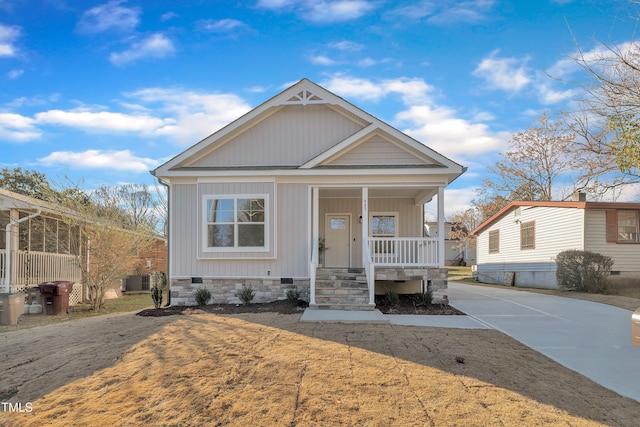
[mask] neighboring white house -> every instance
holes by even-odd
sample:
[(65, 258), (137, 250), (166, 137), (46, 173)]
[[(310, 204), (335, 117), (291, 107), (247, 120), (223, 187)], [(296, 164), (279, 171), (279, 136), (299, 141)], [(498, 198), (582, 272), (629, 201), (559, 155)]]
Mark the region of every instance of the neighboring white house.
[[(444, 228), (445, 244), (445, 265), (449, 266), (454, 265), (471, 265), (476, 264), (476, 249), (474, 245), (462, 241), (458, 238), (452, 238), (452, 231), (459, 229), (460, 225), (457, 223), (445, 222)], [(425, 222), (425, 237), (438, 237), (438, 230), (436, 222)]]
[[(437, 238), (423, 237), (424, 204), (438, 194), (438, 228), (444, 231), (444, 188), (464, 172), (465, 168), (310, 81), (303, 79), (235, 121), (186, 150), (152, 172), (169, 190), (169, 233), (171, 302), (176, 305), (195, 304), (194, 292), (201, 288), (210, 289), (214, 302), (239, 302), (237, 294), (244, 284), (256, 290), (255, 302), (283, 299), (288, 289), (296, 288), (315, 307), (344, 304), (347, 309), (373, 305), (376, 280), (390, 284), (416, 281), (434, 292), (434, 299), (446, 300), (446, 271), (444, 267), (444, 232)], [(321, 255), (317, 249), (323, 237), (329, 249)], [(354, 290), (358, 282), (364, 282), (364, 290)], [(365, 299), (349, 298), (362, 292)]]
[(477, 235), (477, 275), (479, 282), (543, 288), (557, 288), (555, 258), (561, 251), (573, 249), (588, 251), (610, 256), (613, 260), (612, 277), (640, 277), (640, 242), (639, 237), (640, 203), (613, 203), (580, 201), (562, 202), (511, 202), (471, 233)]

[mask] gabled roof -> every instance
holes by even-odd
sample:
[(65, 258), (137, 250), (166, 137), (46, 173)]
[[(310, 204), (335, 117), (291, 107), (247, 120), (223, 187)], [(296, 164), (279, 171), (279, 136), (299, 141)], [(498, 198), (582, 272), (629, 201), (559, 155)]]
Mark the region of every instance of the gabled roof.
[(640, 210), (640, 203), (607, 202), (563, 201), (514, 201), (505, 206), (471, 232), (472, 235), (476, 235), (484, 230), (513, 210), (518, 207), (546, 207), (562, 209), (572, 208), (575, 209), (625, 209)]
[(38, 210), (52, 214), (59, 215), (76, 216), (75, 212), (64, 207), (25, 195), (0, 188), (0, 210), (13, 209), (19, 209), (27, 211), (34, 211)]
[[(154, 170), (152, 174), (158, 177), (189, 176), (199, 176), (222, 171), (244, 171), (248, 173), (268, 170), (293, 171), (304, 173), (312, 169), (381, 168), (396, 169), (400, 168), (431, 169), (436, 173), (448, 176), (448, 183), (467, 170), (462, 166), (307, 79), (303, 79), (233, 122), (197, 143)], [(333, 122), (323, 124), (322, 132), (330, 132), (333, 140), (323, 141), (324, 146), (313, 147), (311, 142), (304, 140), (305, 145), (295, 157), (290, 152), (290, 147), (274, 142), (283, 152), (273, 154), (270, 158), (250, 159), (243, 163), (229, 155), (235, 142), (245, 154), (259, 149), (255, 144), (264, 142), (255, 136), (251, 136), (251, 131), (269, 129), (270, 118), (290, 114), (288, 124), (297, 123), (296, 110), (287, 109), (294, 106), (305, 107), (300, 111), (312, 111)], [(387, 145), (387, 149), (392, 150), (398, 157), (408, 159), (405, 165), (399, 161), (386, 163), (352, 165), (345, 161), (350, 153), (352, 157), (373, 142)]]

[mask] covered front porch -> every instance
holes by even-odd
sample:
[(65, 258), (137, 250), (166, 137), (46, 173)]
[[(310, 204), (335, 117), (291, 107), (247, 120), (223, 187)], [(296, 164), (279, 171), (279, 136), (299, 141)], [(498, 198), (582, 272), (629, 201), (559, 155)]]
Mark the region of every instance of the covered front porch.
[[(310, 308), (336, 308), (342, 301), (345, 309), (373, 309), (375, 305), (376, 283), (380, 294), (382, 285), (408, 289), (406, 285), (411, 281), (413, 292), (432, 292), (435, 301), (446, 302), (447, 277), (444, 265), (444, 185), (429, 185), (422, 184), (394, 186), (316, 186), (311, 189), (311, 225), (312, 245), (310, 267)], [(432, 200), (437, 195), (438, 237), (424, 237), (424, 204)], [(349, 295), (364, 294), (362, 300), (350, 301)], [(340, 283), (333, 287), (327, 284), (332, 276)], [(326, 293), (335, 293), (330, 305)], [(345, 280), (345, 271), (352, 274)]]

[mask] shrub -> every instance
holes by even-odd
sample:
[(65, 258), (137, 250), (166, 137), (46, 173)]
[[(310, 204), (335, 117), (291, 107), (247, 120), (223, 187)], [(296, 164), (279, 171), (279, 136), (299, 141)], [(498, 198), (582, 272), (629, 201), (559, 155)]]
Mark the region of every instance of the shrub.
[(198, 289), (195, 293), (195, 298), (198, 305), (202, 306), (207, 304), (211, 298), (211, 294), (209, 290), (207, 289), (201, 288), (203, 289)]
[(427, 306), (432, 304), (433, 296), (431, 291), (424, 291), (426, 292), (418, 293), (416, 295), (416, 305), (421, 306)]
[(247, 305), (252, 301), (255, 296), (255, 292), (253, 288), (250, 286), (243, 285), (242, 289), (241, 290), (237, 296), (245, 305)]
[(398, 293), (392, 290), (385, 290), (385, 295), (389, 303), (392, 307), (394, 307), (399, 304), (400, 300)]
[(154, 303), (155, 309), (159, 309), (161, 305), (163, 300), (163, 296), (162, 287), (156, 284), (156, 286), (151, 287), (151, 296)]
[(560, 252), (556, 258), (557, 267), (556, 276), (559, 287), (566, 290), (573, 290), (591, 293), (603, 293), (607, 291), (608, 285), (608, 280), (613, 262), (611, 258), (600, 254), (586, 251), (574, 250)]
[(286, 294), (288, 301), (295, 305), (297, 305), (298, 300), (300, 299), (300, 294), (296, 288), (287, 291)]

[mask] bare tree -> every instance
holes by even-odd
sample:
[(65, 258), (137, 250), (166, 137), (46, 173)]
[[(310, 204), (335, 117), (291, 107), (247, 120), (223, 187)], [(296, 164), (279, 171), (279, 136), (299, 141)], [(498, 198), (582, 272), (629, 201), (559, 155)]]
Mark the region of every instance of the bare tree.
[[(578, 171), (582, 166), (573, 146), (574, 134), (571, 130), (567, 128), (561, 118), (553, 122), (545, 112), (538, 120), (538, 125), (517, 133), (512, 137), (510, 147), (493, 166), (486, 168), (491, 175), (483, 180), (484, 187), (480, 191), (480, 196), (486, 201), (502, 197), (505, 201), (522, 200), (552, 200), (560, 194), (560, 198), (565, 196), (562, 192), (562, 184), (566, 181), (575, 182), (579, 175)], [(568, 192), (573, 193), (573, 188)]]
[(618, 190), (625, 185), (640, 182), (640, 43), (633, 41), (616, 46), (610, 46), (600, 42), (599, 48), (587, 53), (583, 52), (578, 44), (578, 53), (573, 59), (587, 73), (588, 81), (577, 83), (586, 91), (581, 103), (581, 111), (573, 115), (571, 126), (578, 136), (578, 146), (584, 156), (588, 158), (594, 171), (592, 176), (598, 178), (591, 181), (592, 192), (602, 194), (609, 190)]
[(107, 290), (116, 286), (127, 273), (126, 258), (149, 247), (155, 238), (154, 230), (147, 223), (136, 224), (127, 210), (127, 206), (119, 196), (120, 192), (118, 188), (103, 187), (96, 191), (86, 191), (76, 184), (71, 187), (67, 186), (63, 191), (56, 191), (52, 197), (56, 197), (58, 206), (68, 214), (64, 217), (68, 227), (80, 230), (80, 238), (71, 241), (71, 253), (75, 255), (75, 261), (82, 274), (87, 291), (87, 297), (92, 309), (101, 309), (104, 305), (104, 297)]

